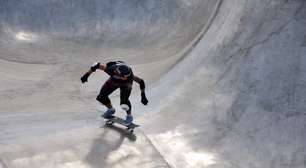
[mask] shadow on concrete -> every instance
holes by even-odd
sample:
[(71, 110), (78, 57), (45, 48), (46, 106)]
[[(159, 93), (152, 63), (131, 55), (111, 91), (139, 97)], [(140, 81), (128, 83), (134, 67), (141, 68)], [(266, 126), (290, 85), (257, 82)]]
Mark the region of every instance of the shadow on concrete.
[(2, 159), (0, 157), (0, 168), (8, 168)]
[(111, 167), (107, 162), (107, 158), (110, 153), (117, 150), (122, 145), (124, 138), (125, 137), (121, 135), (118, 139), (113, 139), (111, 142), (106, 138), (108, 133), (108, 130), (105, 130), (102, 134), (102, 135), (93, 140), (92, 146), (90, 151), (87, 156), (86, 155), (85, 161), (91, 165), (91, 167), (95, 168), (106, 167), (110, 166)]
[[(112, 167), (112, 163), (110, 163), (106, 160), (108, 160), (108, 156), (113, 152), (118, 150), (122, 144), (125, 138), (127, 138), (131, 141), (136, 141), (137, 137), (133, 134), (130, 133), (126, 130), (125, 129), (114, 126), (104, 126), (104, 125), (100, 128), (105, 128), (103, 133), (100, 136), (93, 140), (92, 146), (90, 151), (86, 157), (85, 160), (92, 168), (111, 167)], [(111, 131), (115, 131), (119, 134), (119, 138), (118, 136), (113, 136), (113, 132)], [(129, 159), (127, 158), (120, 158), (120, 160), (125, 159)]]

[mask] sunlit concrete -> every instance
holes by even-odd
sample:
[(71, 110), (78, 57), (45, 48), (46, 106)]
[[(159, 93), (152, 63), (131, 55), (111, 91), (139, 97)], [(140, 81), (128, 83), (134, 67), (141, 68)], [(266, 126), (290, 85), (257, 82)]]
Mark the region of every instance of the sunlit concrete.
[[(202, 167), (215, 168), (304, 168), (306, 161), (306, 93), (306, 2), (302, 0), (153, 0), (134, 1), (112, 0), (93, 0), (89, 2), (81, 0), (56, 1), (46, 0), (27, 1), (23, 0), (1, 0), (0, 8), (0, 167), (9, 168), (71, 168), (130, 167), (153, 168), (159, 167), (194, 168)], [(105, 62), (110, 60), (123, 60), (131, 64), (135, 73), (147, 80), (147, 95), (149, 99), (149, 106), (141, 106), (138, 86), (135, 84), (131, 99), (136, 122), (142, 126), (132, 135), (127, 134), (123, 128), (118, 127), (104, 128), (100, 115), (105, 109), (94, 99), (107, 76), (102, 72), (98, 72), (91, 76), (88, 83), (81, 84), (79, 78), (96, 61)], [(120, 116), (124, 115), (119, 106), (118, 91), (111, 97)]]

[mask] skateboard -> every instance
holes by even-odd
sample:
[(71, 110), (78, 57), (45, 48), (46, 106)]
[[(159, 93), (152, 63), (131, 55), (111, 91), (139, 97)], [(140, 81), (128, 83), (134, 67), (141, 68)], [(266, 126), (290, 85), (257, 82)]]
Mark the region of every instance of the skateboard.
[(119, 124), (128, 128), (126, 128), (129, 132), (133, 133), (135, 128), (141, 126), (134, 123), (132, 123), (128, 125), (125, 124), (125, 120), (124, 120), (121, 118), (114, 116), (109, 117), (111, 118), (106, 119), (105, 125), (107, 126), (111, 126), (115, 123)]

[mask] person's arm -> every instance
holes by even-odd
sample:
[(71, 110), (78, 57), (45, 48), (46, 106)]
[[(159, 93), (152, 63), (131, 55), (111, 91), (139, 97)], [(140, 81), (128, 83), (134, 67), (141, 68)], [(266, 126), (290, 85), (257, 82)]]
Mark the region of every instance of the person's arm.
[(141, 102), (145, 105), (147, 105), (148, 101), (145, 94), (145, 84), (144, 80), (134, 75), (133, 80), (136, 82), (140, 85), (141, 95)]
[(81, 78), (82, 83), (84, 83), (88, 81), (88, 77), (94, 72), (98, 69), (105, 71), (106, 70), (106, 66), (98, 62), (94, 63), (90, 68), (89, 71), (84, 74)]

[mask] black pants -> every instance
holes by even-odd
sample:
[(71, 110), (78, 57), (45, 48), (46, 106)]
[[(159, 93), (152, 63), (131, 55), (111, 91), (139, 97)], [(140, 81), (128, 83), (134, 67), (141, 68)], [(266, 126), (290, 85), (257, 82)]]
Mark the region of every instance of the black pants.
[(127, 114), (131, 114), (131, 104), (129, 100), (130, 95), (131, 93), (133, 81), (121, 83), (114, 81), (111, 78), (107, 80), (102, 87), (98, 96), (97, 95), (97, 100), (103, 104), (106, 105), (110, 104), (111, 102), (109, 98), (109, 95), (114, 91), (119, 88), (120, 88), (120, 105), (125, 104), (129, 106), (129, 111), (128, 109)]

